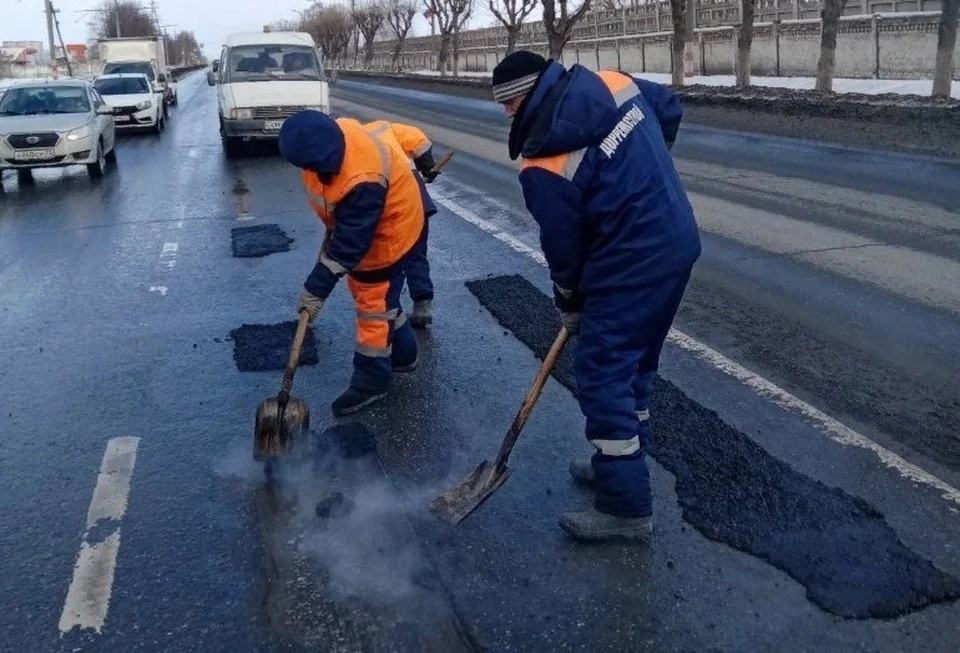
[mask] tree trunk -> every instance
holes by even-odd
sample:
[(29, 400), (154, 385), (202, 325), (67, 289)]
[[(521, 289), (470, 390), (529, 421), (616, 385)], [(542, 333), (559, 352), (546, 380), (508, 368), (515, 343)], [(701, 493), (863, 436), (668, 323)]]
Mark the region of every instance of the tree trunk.
[(567, 40), (567, 35), (556, 32), (548, 32), (549, 58), (559, 61), (561, 59), (563, 50)]
[(743, 17), (738, 36), (738, 45), (736, 79), (736, 87), (750, 87), (751, 75), (751, 54), (756, 0), (741, 0), (742, 5)]
[(686, 26), (685, 13), (687, 2), (684, 0), (671, 0), (671, 8), (673, 29), (672, 60), (672, 84), (676, 86), (682, 86), (684, 83), (684, 61)]
[(520, 25), (507, 28), (507, 44), (506, 55), (508, 55), (515, 51), (519, 36)]
[(372, 39), (365, 44), (364, 53), (364, 67), (369, 68), (372, 62), (374, 57), (374, 52)]
[(958, 16), (960, 16), (960, 0), (943, 0), (943, 7), (938, 32), (938, 40), (932, 97), (950, 98), (954, 63), (954, 53), (956, 44), (958, 23)]
[(450, 33), (445, 34), (441, 34), (440, 45), (438, 56), (438, 70), (442, 76), (446, 76), (447, 72), (447, 62), (449, 57), (450, 43)]
[(392, 69), (396, 72), (401, 72), (400, 59), (403, 50), (404, 42), (402, 39), (398, 39), (394, 48), (393, 56), (392, 61)]
[(458, 77), (459, 75), (460, 37), (460, 28), (454, 28), (453, 37), (453, 77)]
[(821, 30), (820, 52), (817, 70), (817, 76), (815, 90), (826, 93), (832, 92), (832, 84), (835, 65), (835, 57), (839, 19), (842, 13), (844, 5), (844, 0), (825, 0), (821, 15)]

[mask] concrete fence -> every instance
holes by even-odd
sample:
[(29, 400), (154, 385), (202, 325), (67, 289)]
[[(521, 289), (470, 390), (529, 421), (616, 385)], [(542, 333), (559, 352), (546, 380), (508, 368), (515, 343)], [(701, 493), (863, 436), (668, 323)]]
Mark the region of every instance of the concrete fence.
[[(933, 77), (940, 12), (936, 0), (914, 0), (910, 2), (856, 0), (847, 5), (848, 15), (843, 16), (838, 31), (835, 77), (901, 79)], [(564, 50), (563, 64), (579, 63), (590, 68), (617, 68), (632, 72), (671, 72), (673, 30), (670, 22), (669, 3), (657, 2), (616, 12), (588, 15)], [(754, 75), (785, 76), (816, 76), (821, 26), (818, 2), (791, 3), (784, 13), (778, 0), (759, 0), (750, 67)], [(734, 75), (739, 29), (739, 2), (707, 4), (700, 0), (693, 40), (696, 56), (692, 73), (708, 75)], [(507, 37), (501, 27), (470, 31), (463, 34), (459, 66), (459, 72), (490, 72), (505, 53)], [(440, 37), (408, 38), (400, 63), (403, 70), (437, 69)], [(526, 27), (518, 47), (547, 54), (546, 36), (539, 23)], [(371, 69), (390, 70), (395, 42), (377, 42)], [(875, 9), (900, 10), (857, 15), (849, 12), (858, 9)], [(954, 79), (960, 79), (960, 47), (955, 54)], [(921, 8), (925, 11), (905, 11), (906, 7)]]

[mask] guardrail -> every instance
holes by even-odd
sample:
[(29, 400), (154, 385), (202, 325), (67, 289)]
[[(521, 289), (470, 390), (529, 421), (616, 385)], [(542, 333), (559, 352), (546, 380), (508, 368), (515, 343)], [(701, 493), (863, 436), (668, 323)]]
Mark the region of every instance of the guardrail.
[(187, 74), (194, 71), (203, 69), (207, 67), (206, 65), (196, 64), (195, 65), (171, 67), (170, 72), (173, 79), (175, 81)]

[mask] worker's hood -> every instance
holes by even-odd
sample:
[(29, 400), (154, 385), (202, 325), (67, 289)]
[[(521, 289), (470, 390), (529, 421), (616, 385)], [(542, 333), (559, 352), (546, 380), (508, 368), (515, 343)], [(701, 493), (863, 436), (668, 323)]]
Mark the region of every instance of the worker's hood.
[(521, 154), (526, 158), (541, 158), (574, 151), (598, 143), (611, 131), (618, 121), (618, 107), (613, 97), (599, 76), (579, 64), (572, 66), (568, 72), (561, 65), (551, 61), (541, 75), (536, 85), (530, 92), (512, 124), (509, 145), (511, 158), (515, 159)]
[(285, 121), (278, 136), (278, 143), (281, 154), (285, 160), (298, 167), (314, 171), (323, 175), (332, 175), (338, 173), (343, 163), (345, 152), (345, 137), (335, 120), (328, 115), (315, 110), (305, 110), (297, 113)]
[(59, 114), (35, 114), (19, 116), (0, 116), (0, 134), (50, 132), (64, 133), (88, 124), (91, 119), (91, 113), (85, 112), (83, 113)]
[(325, 107), (328, 103), (326, 84), (318, 80), (263, 80), (265, 81), (231, 82), (225, 85), (232, 97), (235, 108), (247, 108), (280, 106)]

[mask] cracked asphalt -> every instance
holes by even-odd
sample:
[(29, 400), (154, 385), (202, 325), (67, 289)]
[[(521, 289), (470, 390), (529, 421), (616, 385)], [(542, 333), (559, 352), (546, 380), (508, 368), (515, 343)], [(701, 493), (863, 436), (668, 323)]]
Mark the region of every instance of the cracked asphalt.
[[(437, 292), (435, 323), (420, 338), (421, 368), (396, 378), (386, 403), (338, 424), (328, 408), (350, 377), (354, 312), (346, 289), (338, 287), (312, 331), (313, 355), (298, 371), (292, 394), (310, 403), (312, 428), (307, 459), (278, 467), (271, 485), (251, 458), (254, 410), (279, 388), (279, 370), (239, 371), (231, 332), (246, 325), (278, 325), (273, 337), (288, 334), (300, 285), (316, 256), (323, 229), (306, 205), (297, 173), (266, 147), (234, 161), (224, 158), (216, 131), (216, 94), (198, 73), (180, 82), (180, 102), (163, 137), (124, 137), (116, 166), (98, 183), (81, 170), (43, 172), (27, 187), (5, 174), (0, 202), (0, 474), (6, 490), (0, 498), (0, 650), (7, 651), (805, 651), (810, 650), (955, 651), (960, 634), (958, 524), (960, 381), (960, 254), (958, 164), (684, 125), (674, 152), (704, 232), (704, 250), (664, 355), (652, 466), (657, 533), (651, 546), (577, 546), (557, 528), (557, 513), (590, 501), (566, 476), (569, 457), (587, 452), (579, 409), (561, 372), (549, 381), (511, 460), (513, 476), (479, 511), (454, 528), (425, 511), (430, 499), (494, 452), (531, 382), (557, 318), (541, 304), (550, 288), (546, 270), (534, 260), (538, 242), (503, 144), (506, 124), (492, 103), (343, 82), (333, 89), (337, 113), (404, 120), (426, 127), (441, 150), (455, 146), (457, 155), (431, 190), (441, 207), (431, 226), (430, 256)], [(118, 541), (102, 629), (65, 628), (64, 608), (80, 551)], [(138, 442), (125, 502), (105, 501), (116, 516), (86, 524), (103, 482), (116, 476), (104, 451), (125, 437)], [(236, 257), (231, 236), (245, 226), (284, 235), (270, 253)], [(475, 293), (513, 274), (523, 279), (525, 291)], [(101, 599), (105, 573), (85, 579), (100, 592)]]

